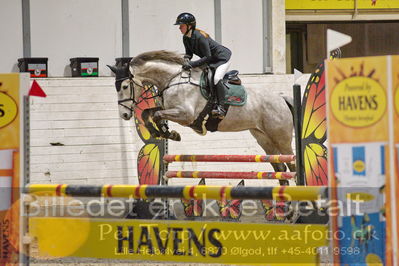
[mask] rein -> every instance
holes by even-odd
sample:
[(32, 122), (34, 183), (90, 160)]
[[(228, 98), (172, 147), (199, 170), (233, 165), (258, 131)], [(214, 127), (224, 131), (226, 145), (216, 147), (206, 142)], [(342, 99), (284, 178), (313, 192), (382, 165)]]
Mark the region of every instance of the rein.
[[(130, 98), (125, 99), (121, 100), (118, 101), (118, 104), (126, 108), (131, 111), (134, 111), (134, 109), (123, 104), (124, 103), (128, 101), (132, 101), (134, 105), (136, 105), (142, 102), (142, 101), (152, 99), (158, 97), (163, 97), (163, 92), (168, 89), (175, 86), (186, 84), (189, 84), (200, 87), (200, 84), (197, 84), (191, 81), (191, 69), (187, 77), (183, 77), (182, 75), (184, 71), (185, 70), (181, 70), (170, 79), (168, 85), (162, 90), (157, 90), (156, 94), (148, 97), (142, 96), (148, 91), (154, 91), (152, 90), (154, 86), (153, 84), (149, 87), (144, 86), (139, 84), (135, 81), (134, 82), (134, 77), (135, 76), (131, 75), (128, 77), (121, 78), (116, 80), (115, 83), (116, 84), (119, 82), (123, 82), (123, 81), (128, 79), (129, 81), (130, 93)], [(141, 94), (139, 102), (135, 100), (134, 85), (138, 86), (142, 89), (142, 93)], [(188, 79), (188, 81), (181, 82), (170, 84), (172, 80), (179, 76), (179, 75), (184, 79)]]
[[(183, 73), (183, 70), (179, 72), (176, 75), (171, 78), (168, 85), (162, 92), (166, 90), (171, 87), (180, 85), (185, 84), (189, 84), (200, 87), (200, 84), (193, 83), (191, 80), (191, 70), (189, 71), (188, 76), (189, 77), (183, 77), (181, 74)], [(188, 78), (188, 81), (175, 83), (174, 84), (170, 84), (171, 81), (179, 75), (181, 75), (181, 79), (182, 78), (186, 79)]]

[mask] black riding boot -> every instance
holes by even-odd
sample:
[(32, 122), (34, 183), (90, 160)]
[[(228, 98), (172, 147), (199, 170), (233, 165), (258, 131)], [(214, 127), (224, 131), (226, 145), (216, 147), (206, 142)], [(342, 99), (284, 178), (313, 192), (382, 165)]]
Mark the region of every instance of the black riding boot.
[(224, 118), (226, 114), (226, 110), (224, 109), (225, 97), (225, 85), (224, 85), (222, 80), (220, 80), (216, 85), (215, 92), (216, 90), (217, 102), (216, 108), (211, 112), (211, 113), (213, 117), (218, 117), (216, 118), (222, 119)]

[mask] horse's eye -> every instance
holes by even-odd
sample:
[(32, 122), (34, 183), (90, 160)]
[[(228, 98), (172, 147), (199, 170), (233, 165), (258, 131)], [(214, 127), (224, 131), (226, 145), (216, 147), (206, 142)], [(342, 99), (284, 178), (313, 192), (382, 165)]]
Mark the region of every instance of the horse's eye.
[(128, 85), (124, 85), (121, 87), (125, 90), (128, 89)]

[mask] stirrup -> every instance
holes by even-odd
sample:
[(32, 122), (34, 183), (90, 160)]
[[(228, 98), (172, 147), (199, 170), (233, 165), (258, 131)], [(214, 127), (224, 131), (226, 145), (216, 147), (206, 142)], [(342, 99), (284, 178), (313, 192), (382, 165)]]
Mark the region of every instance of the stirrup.
[(226, 112), (223, 107), (219, 106), (217, 106), (216, 109), (212, 110), (211, 113), (212, 116), (217, 118), (222, 119), (225, 117), (226, 113)]

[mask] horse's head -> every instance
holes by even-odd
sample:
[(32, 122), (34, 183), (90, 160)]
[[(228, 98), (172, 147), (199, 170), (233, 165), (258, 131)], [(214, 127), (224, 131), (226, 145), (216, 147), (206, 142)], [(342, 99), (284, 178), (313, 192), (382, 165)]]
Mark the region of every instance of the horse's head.
[(136, 97), (138, 93), (135, 93), (134, 83), (133, 76), (130, 72), (128, 64), (120, 67), (112, 66), (107, 65), (115, 75), (115, 86), (118, 96), (119, 113), (121, 118), (125, 120), (129, 120), (133, 115), (133, 108), (136, 101)]
[(107, 66), (116, 74), (116, 79), (115, 84), (118, 95), (119, 110), (121, 118), (128, 120), (132, 117), (134, 105), (145, 99), (150, 99), (145, 95), (149, 88), (155, 86), (160, 92), (160, 94), (153, 96), (148, 96), (151, 98), (161, 96), (163, 90), (169, 87), (172, 80), (182, 73), (181, 67), (184, 62), (183, 56), (174, 52), (160, 50), (162, 51), (153, 51), (140, 54), (133, 58), (129, 65), (125, 65), (120, 67), (112, 66)]

